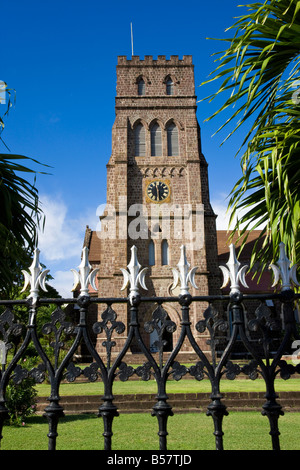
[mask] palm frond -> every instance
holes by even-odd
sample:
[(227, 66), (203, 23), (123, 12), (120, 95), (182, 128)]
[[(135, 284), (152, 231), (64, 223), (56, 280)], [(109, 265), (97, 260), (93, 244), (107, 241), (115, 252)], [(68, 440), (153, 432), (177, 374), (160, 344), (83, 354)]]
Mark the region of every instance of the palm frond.
[(218, 55), (216, 68), (203, 85), (221, 80), (222, 82), (216, 92), (204, 99), (212, 101), (221, 95), (225, 96), (223, 104), (207, 120), (218, 117), (225, 111), (233, 110), (217, 131), (218, 132), (231, 124), (232, 128), (226, 139), (230, 137), (244, 126), (246, 131), (237, 152), (240, 156), (242, 175), (230, 193), (229, 207), (231, 214), (231, 220), (237, 219), (233, 232), (238, 232), (241, 240), (245, 241), (249, 231), (263, 224), (261, 235), (266, 241), (261, 250), (255, 253), (264, 265), (271, 253), (271, 259), (277, 258), (279, 241), (285, 242), (293, 263), (300, 263), (300, 236), (299, 232), (300, 218), (300, 172), (299, 168), (300, 156), (300, 100), (295, 100), (295, 87), (298, 86), (300, 95), (300, 2), (296, 0), (268, 0), (263, 3), (255, 3), (247, 5), (248, 12), (239, 18), (227, 31), (234, 31), (233, 37), (225, 40), (230, 47)]

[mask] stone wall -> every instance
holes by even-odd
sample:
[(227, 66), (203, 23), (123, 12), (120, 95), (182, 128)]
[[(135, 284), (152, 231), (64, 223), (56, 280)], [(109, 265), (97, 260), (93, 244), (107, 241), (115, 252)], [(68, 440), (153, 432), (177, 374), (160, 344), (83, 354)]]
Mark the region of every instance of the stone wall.
[[(182, 244), (188, 245), (187, 254), (191, 266), (198, 266), (196, 280), (200, 289), (192, 293), (201, 295), (219, 293), (220, 275), (217, 262), (217, 244), (215, 216), (210, 205), (208, 182), (207, 163), (201, 151), (200, 130), (196, 115), (196, 101), (194, 79), (194, 67), (191, 56), (184, 56), (180, 61), (176, 55), (166, 59), (164, 55), (155, 59), (151, 56), (147, 56), (142, 60), (134, 55), (131, 60), (121, 55), (118, 59), (117, 70), (117, 92), (115, 104), (116, 115), (112, 133), (112, 153), (107, 166), (107, 203), (116, 209), (117, 231), (115, 238), (108, 237), (101, 240), (101, 256), (99, 262), (99, 295), (103, 296), (104, 291), (108, 297), (126, 295), (126, 290), (121, 294), (122, 278), (120, 268), (128, 265), (132, 245), (137, 245), (139, 262), (146, 267), (149, 263), (149, 242), (152, 237), (155, 245), (155, 265), (149, 267), (148, 288), (144, 295), (167, 295), (173, 278), (171, 268), (176, 266), (180, 257), (180, 248)], [(127, 238), (120, 239), (118, 229), (121, 217), (128, 228), (141, 214), (135, 211), (130, 217), (126, 211), (134, 204), (142, 204), (146, 215), (145, 237), (138, 239)], [(146, 184), (154, 179), (167, 181), (171, 189), (169, 205), (149, 203), (145, 196)], [(162, 134), (162, 156), (151, 157), (150, 144), (150, 127), (155, 122), (159, 124)], [(177, 126), (179, 141), (179, 155), (168, 156), (166, 129), (171, 121)], [(146, 156), (135, 156), (134, 130), (137, 123), (142, 123), (146, 132)], [(167, 238), (169, 247), (169, 265), (162, 265), (161, 246), (165, 232), (163, 226), (166, 217), (169, 221), (169, 234)], [(200, 245), (195, 247), (185, 235), (184, 222), (191, 221), (193, 230), (201, 241)], [(174, 95), (167, 95), (166, 81), (169, 76), (174, 84)], [(169, 308), (170, 319), (178, 324), (181, 313)], [(145, 83), (145, 95), (138, 96), (138, 81), (142, 78)], [(195, 324), (202, 312), (196, 311), (193, 306), (191, 316)], [(151, 213), (154, 206), (160, 209), (154, 225)], [(118, 318), (127, 325), (127, 312), (123, 310)], [(190, 209), (189, 216), (183, 222), (184, 208), (188, 204)], [(196, 225), (196, 212), (202, 212), (200, 225)], [(150, 316), (148, 311), (141, 314), (141, 323)], [(106, 211), (103, 221), (103, 226), (109, 222)], [(181, 237), (178, 230), (180, 216), (182, 224)], [(167, 209), (167, 216), (163, 213), (163, 209)], [(111, 234), (108, 223), (107, 234)], [(99, 339), (99, 348), (103, 347)]]

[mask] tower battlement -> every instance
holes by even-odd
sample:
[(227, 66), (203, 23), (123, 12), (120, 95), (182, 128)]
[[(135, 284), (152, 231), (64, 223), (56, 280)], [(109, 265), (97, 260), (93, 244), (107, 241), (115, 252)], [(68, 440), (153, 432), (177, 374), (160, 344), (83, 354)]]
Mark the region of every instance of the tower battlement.
[[(168, 96), (166, 85), (167, 81), (171, 80), (174, 87), (172, 92), (169, 96), (195, 96), (194, 77), (194, 70), (193, 59), (191, 55), (186, 55), (181, 59), (176, 55), (171, 55), (169, 59), (164, 55), (158, 55), (156, 59), (151, 55), (147, 55), (142, 58), (138, 56), (133, 56), (129, 59), (125, 56), (118, 56), (117, 75), (117, 97), (131, 96), (129, 97), (139, 96), (139, 98), (153, 96), (152, 103), (148, 102), (147, 106), (151, 105), (156, 106), (161, 105), (155, 101), (154, 97)], [(138, 84), (140, 80), (143, 80), (145, 88), (141, 94), (138, 90)], [(181, 106), (185, 103), (180, 102)], [(185, 104), (189, 106), (190, 102)]]
[(143, 59), (138, 56), (132, 56), (131, 59), (128, 59), (127, 56), (118, 56), (118, 66), (129, 66), (127, 65), (134, 66), (132, 65), (141, 66), (149, 65), (151, 66), (160, 65), (167, 66), (165, 65), (176, 66), (192, 66), (193, 64), (191, 55), (184, 55), (181, 60), (177, 55), (171, 55), (169, 59), (164, 55), (158, 55), (156, 59), (151, 55), (145, 55)]

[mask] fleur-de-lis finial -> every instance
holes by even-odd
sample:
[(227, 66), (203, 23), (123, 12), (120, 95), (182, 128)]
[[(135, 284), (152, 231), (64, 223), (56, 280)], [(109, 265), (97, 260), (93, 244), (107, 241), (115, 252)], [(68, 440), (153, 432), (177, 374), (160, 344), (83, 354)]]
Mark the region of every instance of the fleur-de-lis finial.
[(229, 246), (230, 253), (228, 262), (226, 263), (227, 267), (223, 266), (219, 266), (222, 271), (223, 275), (223, 284), (221, 288), (222, 289), (227, 286), (227, 285), (231, 280), (230, 290), (231, 295), (235, 293), (240, 293), (240, 289), (239, 282), (246, 288), (248, 288), (245, 278), (245, 274), (249, 266), (245, 265), (240, 269), (241, 263), (237, 260), (234, 243)]
[(280, 254), (279, 259), (277, 262), (278, 267), (274, 264), (271, 264), (270, 267), (273, 271), (274, 275), (274, 281), (272, 287), (274, 287), (278, 284), (280, 277), (282, 281), (282, 290), (287, 290), (292, 289), (292, 284), (299, 287), (299, 283), (296, 276), (297, 266), (298, 265), (294, 265), (290, 268), (291, 263), (286, 254), (285, 245), (282, 241), (279, 245)]
[(171, 290), (174, 290), (180, 282), (180, 295), (185, 295), (189, 293), (189, 288), (188, 283), (190, 282), (194, 288), (198, 289), (195, 283), (195, 273), (198, 268), (199, 267), (195, 267), (190, 270), (190, 265), (187, 260), (186, 253), (186, 248), (183, 244), (181, 247), (181, 254), (180, 259), (178, 265), (177, 263), (178, 271), (176, 268), (172, 268), (173, 276), (173, 285), (171, 286)]
[(143, 268), (140, 272), (141, 266), (138, 261), (137, 256), (137, 250), (136, 246), (132, 246), (131, 251), (131, 258), (130, 263), (126, 266), (128, 267), (128, 271), (122, 268), (121, 268), (124, 278), (124, 282), (121, 290), (124, 290), (130, 284), (130, 290), (129, 297), (130, 301), (139, 294), (139, 284), (143, 289), (147, 290), (145, 283), (145, 275), (148, 268)]
[(80, 265), (78, 266), (79, 270), (78, 273), (75, 269), (71, 269), (74, 275), (74, 283), (72, 291), (76, 290), (80, 286), (80, 296), (89, 296), (89, 285), (93, 286), (93, 289), (97, 290), (97, 286), (95, 284), (95, 279), (96, 275), (100, 268), (96, 268), (91, 271), (92, 267), (89, 262), (88, 257), (88, 253), (89, 251), (87, 247), (82, 248), (82, 259)]
[(42, 268), (40, 264), (39, 259), (40, 250), (37, 247), (34, 251), (33, 261), (29, 269), (30, 275), (26, 270), (21, 270), (25, 278), (24, 286), (21, 292), (24, 292), (30, 284), (30, 294), (27, 298), (32, 298), (34, 302), (37, 300), (39, 287), (41, 287), (46, 293), (47, 291), (45, 286), (46, 276), (48, 274), (49, 270), (42, 271)]

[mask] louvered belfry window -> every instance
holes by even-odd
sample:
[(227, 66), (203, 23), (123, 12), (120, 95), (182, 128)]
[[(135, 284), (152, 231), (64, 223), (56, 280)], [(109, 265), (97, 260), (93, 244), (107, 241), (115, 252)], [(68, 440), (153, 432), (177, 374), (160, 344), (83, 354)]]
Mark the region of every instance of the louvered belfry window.
[(169, 248), (167, 240), (163, 240), (162, 243), (162, 247), (161, 245), (162, 251), (162, 265), (168, 265), (169, 263)]
[(173, 82), (171, 78), (168, 78), (166, 82), (166, 91), (167, 95), (173, 95), (174, 93), (174, 86)]
[(151, 127), (151, 156), (161, 156), (162, 154), (162, 135), (160, 126), (156, 123)]
[(145, 95), (146, 89), (144, 80), (141, 77), (138, 82), (138, 95)]
[(168, 156), (180, 155), (179, 154), (178, 131), (178, 129), (174, 123), (171, 123), (167, 128), (167, 136)]
[(148, 248), (149, 254), (149, 266), (154, 266), (155, 264), (155, 248), (153, 240), (150, 240)]
[(145, 130), (144, 126), (140, 123), (135, 127), (135, 155), (138, 156), (145, 156), (146, 152), (145, 135)]

